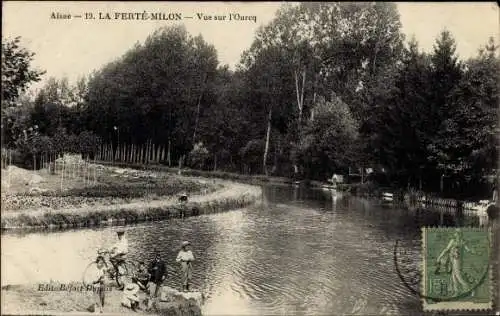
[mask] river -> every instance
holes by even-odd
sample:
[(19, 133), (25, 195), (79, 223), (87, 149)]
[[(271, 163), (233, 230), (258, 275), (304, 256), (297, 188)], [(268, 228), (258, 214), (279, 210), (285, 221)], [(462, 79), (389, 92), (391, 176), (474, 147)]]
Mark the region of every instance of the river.
[[(376, 202), (354, 197), (336, 196), (324, 191), (271, 185), (265, 186), (262, 205), (222, 213), (129, 226), (126, 230), (132, 260), (150, 260), (157, 250), (170, 266), (166, 285), (179, 288), (179, 280), (175, 258), (180, 241), (191, 240), (195, 258), (193, 288), (203, 291), (207, 298), (203, 308), (203, 314), (255, 314), (396, 314), (421, 313), (420, 300), (404, 286), (396, 272), (393, 253), (396, 240), (400, 240), (401, 246), (418, 261), (420, 228), (424, 225), (456, 225), (454, 218), (451, 214), (411, 211), (380, 205)], [(80, 280), (82, 272), (99, 247), (109, 245), (115, 241), (116, 227), (47, 233), (2, 234), (2, 285), (11, 284), (46, 282), (51, 279), (61, 281)], [(469, 225), (477, 225), (474, 218)]]

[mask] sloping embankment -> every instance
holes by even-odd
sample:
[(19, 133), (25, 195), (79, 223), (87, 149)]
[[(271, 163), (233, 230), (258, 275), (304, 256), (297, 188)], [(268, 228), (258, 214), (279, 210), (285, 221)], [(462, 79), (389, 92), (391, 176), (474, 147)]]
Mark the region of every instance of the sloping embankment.
[[(97, 299), (97, 294), (81, 285), (75, 284), (70, 289), (69, 285), (61, 284), (68, 287), (63, 290), (60, 286), (52, 284), (46, 284), (41, 286), (46, 288), (40, 291), (39, 285), (18, 285), (3, 287), (1, 295), (2, 301), (1, 313), (12, 315), (89, 315)], [(144, 312), (146, 306), (143, 300), (146, 298), (146, 294), (142, 291), (138, 294), (141, 301), (140, 309), (143, 309), (135, 312), (121, 305), (122, 291), (112, 288), (105, 293), (105, 303), (102, 315), (148, 315), (191, 316), (201, 316), (201, 293), (197, 292), (191, 293), (182, 293), (168, 287), (164, 286), (161, 291), (160, 300), (156, 305), (151, 312)]]
[(225, 187), (214, 192), (204, 195), (196, 195), (189, 198), (189, 202), (181, 206), (174, 197), (162, 200), (144, 201), (138, 200), (123, 204), (81, 207), (58, 210), (53, 210), (49, 208), (29, 209), (3, 212), (1, 219), (1, 230), (52, 228), (84, 227), (102, 225), (119, 225), (172, 218), (207, 214), (245, 207), (254, 203), (261, 198), (262, 192), (261, 187), (227, 181), (220, 181)]

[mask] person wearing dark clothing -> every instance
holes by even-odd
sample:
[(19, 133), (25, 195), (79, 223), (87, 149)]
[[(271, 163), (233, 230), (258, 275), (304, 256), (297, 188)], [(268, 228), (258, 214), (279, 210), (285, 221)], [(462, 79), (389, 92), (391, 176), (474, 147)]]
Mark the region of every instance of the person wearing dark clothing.
[(148, 302), (148, 309), (151, 309), (153, 302), (157, 300), (158, 294), (162, 283), (166, 277), (166, 266), (164, 262), (160, 258), (159, 254), (156, 254), (154, 260), (149, 264), (148, 271), (149, 275), (150, 273), (149, 285), (148, 285), (150, 293), (150, 298)]
[(144, 262), (140, 261), (142, 262), (139, 262), (139, 266), (137, 271), (136, 274), (137, 282), (141, 289), (141, 290), (146, 291), (147, 291), (150, 278), (150, 273), (146, 270)]

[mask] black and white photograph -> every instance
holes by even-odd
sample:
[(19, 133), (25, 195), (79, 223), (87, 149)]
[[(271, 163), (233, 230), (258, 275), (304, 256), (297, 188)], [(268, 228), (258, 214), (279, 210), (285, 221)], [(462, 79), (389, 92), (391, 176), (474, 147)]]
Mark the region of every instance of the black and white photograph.
[(499, 162), (500, 18), (498, 2), (342, 2), (2, 1), (1, 198), (1, 315), (156, 315), (160, 316), (277, 315), (500, 315), (500, 177)]

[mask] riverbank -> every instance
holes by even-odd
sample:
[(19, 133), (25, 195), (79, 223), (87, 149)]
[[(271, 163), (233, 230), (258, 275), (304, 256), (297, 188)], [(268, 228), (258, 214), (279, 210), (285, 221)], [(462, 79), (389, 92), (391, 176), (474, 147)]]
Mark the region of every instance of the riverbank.
[[(260, 175), (251, 175), (222, 171), (208, 171), (195, 169), (185, 168), (180, 169), (158, 164), (138, 164), (118, 162), (107, 162), (101, 161), (100, 164), (111, 166), (110, 165), (130, 168), (138, 170), (163, 171), (173, 174), (181, 174), (187, 176), (221, 179), (256, 185), (268, 184), (287, 185), (293, 185), (304, 186), (312, 188), (321, 188), (325, 187), (332, 188), (330, 183), (313, 180), (295, 180), (291, 178), (283, 177)], [(356, 184), (337, 184), (337, 191), (341, 191), (346, 192), (350, 191)]]
[[(8, 286), (2, 287), (1, 296), (2, 303), (1, 314), (19, 315), (23, 314), (50, 315), (87, 315), (92, 313), (93, 308), (97, 295), (91, 290), (80, 290), (81, 286), (76, 285), (71, 291), (66, 287), (62, 288), (60, 284), (52, 285), (51, 290), (46, 290), (50, 287), (47, 285), (30, 285), (32, 286), (24, 285)], [(162, 290), (161, 300), (152, 311), (146, 312), (146, 306), (143, 301), (146, 297), (145, 293), (140, 292), (139, 297), (142, 302), (139, 310), (136, 313), (121, 305), (122, 292), (114, 288), (107, 288), (105, 299), (105, 303), (102, 315), (138, 315), (201, 316), (201, 293), (196, 292), (190, 293), (183, 293), (179, 292), (174, 289), (164, 286)]]
[[(24, 199), (28, 199), (33, 202), (26, 207), (16, 208), (2, 208), (1, 226), (3, 231), (9, 230), (84, 227), (106, 225), (120, 225), (178, 217), (190, 216), (207, 214), (245, 207), (253, 203), (259, 199), (262, 193), (260, 187), (223, 180), (214, 179), (210, 181), (197, 177), (180, 176), (159, 172), (152, 173), (143, 171), (138, 173), (154, 175), (145, 181), (138, 176), (132, 177), (128, 176), (138, 172), (131, 169), (125, 169), (103, 166), (99, 184), (97, 185), (71, 189), (63, 191), (52, 191), (34, 194), (20, 194), (16, 196), (25, 203)], [(179, 192), (188, 192), (189, 198), (187, 203), (180, 204), (177, 196)], [(61, 202), (64, 207), (56, 207), (60, 204), (52, 203), (54, 199)], [(124, 190), (131, 195), (121, 197), (116, 195), (123, 195)], [(139, 190), (139, 197), (134, 197)]]

